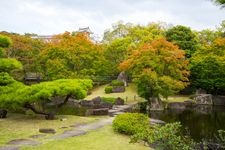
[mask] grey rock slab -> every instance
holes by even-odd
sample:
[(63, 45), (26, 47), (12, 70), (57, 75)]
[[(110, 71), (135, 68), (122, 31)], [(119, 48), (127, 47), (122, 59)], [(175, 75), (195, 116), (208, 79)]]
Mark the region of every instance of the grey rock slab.
[(40, 144), (40, 142), (35, 141), (28, 139), (14, 139), (16, 140), (12, 140), (7, 143), (7, 144), (12, 145), (28, 145), (35, 146)]
[(43, 134), (39, 134), (37, 135), (33, 135), (29, 137), (35, 139), (41, 138), (47, 136)]
[(5, 147), (0, 147), (0, 150), (19, 150), (19, 147), (7, 146), (3, 146)]
[(47, 128), (43, 128), (38, 130), (40, 131), (38, 132), (45, 133), (49, 133), (53, 134), (56, 133), (55, 129)]
[(72, 137), (86, 134), (86, 132), (82, 130), (70, 130), (66, 131), (61, 134), (51, 137), (49, 138), (52, 139), (57, 139), (58, 140)]
[(82, 126), (79, 127), (80, 131), (81, 130), (89, 131), (98, 129), (104, 127), (104, 126), (112, 124), (114, 118), (106, 118), (108, 119), (99, 120), (101, 121), (89, 124)]
[(112, 124), (112, 122), (114, 118), (106, 118), (108, 119), (103, 119), (97, 122), (92, 123), (88, 124), (84, 124), (84, 125), (81, 124), (77, 126), (72, 130), (68, 130), (63, 132), (62, 134), (56, 135), (52, 137), (49, 138), (52, 139), (57, 139), (57, 140), (73, 137), (83, 135), (87, 133), (89, 131), (98, 129), (104, 127), (104, 126)]
[(161, 120), (150, 118), (150, 123), (153, 124), (164, 124), (167, 123)]

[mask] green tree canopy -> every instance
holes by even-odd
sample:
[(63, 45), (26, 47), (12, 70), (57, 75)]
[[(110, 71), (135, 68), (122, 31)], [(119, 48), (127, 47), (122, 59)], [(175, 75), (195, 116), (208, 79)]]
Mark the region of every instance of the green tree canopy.
[(215, 4), (222, 6), (222, 8), (225, 7), (225, 0), (213, 0)]
[(198, 50), (191, 60), (191, 79), (193, 86), (207, 90), (208, 93), (216, 94), (221, 91), (224, 91), (225, 87), (225, 38), (217, 38), (212, 44), (212, 45), (206, 47)]
[(75, 35), (71, 35), (71, 34), (67, 32), (60, 35), (55, 36), (51, 43), (41, 52), (39, 56), (39, 60), (41, 65), (41, 71), (48, 80), (53, 80), (63, 78), (91, 78), (103, 72), (101, 69), (103, 65), (102, 64), (104, 61), (103, 55), (103, 51), (100, 45), (94, 43), (85, 35), (79, 33)]
[(198, 43), (197, 36), (189, 27), (181, 26), (182, 25), (178, 25), (176, 26), (171, 28), (166, 31), (166, 39), (171, 42), (172, 42), (176, 45), (178, 45), (180, 49), (185, 50), (186, 56), (186, 57), (190, 58), (192, 54), (196, 51), (198, 47)]
[(147, 99), (151, 97), (158, 97), (161, 95), (165, 97), (177, 92), (182, 89), (187, 85), (188, 77), (189, 73), (187, 69), (188, 61), (184, 57), (184, 51), (179, 49), (178, 47), (169, 42), (164, 39), (155, 40), (144, 44), (137, 49), (133, 51), (131, 55), (125, 61), (120, 64), (120, 69), (126, 71), (131, 72), (133, 77), (137, 84), (138, 90), (139, 95)]

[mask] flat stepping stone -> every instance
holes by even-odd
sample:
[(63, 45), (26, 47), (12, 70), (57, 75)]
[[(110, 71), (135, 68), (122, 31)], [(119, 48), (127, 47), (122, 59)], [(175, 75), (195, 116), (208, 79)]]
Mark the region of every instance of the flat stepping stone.
[(86, 131), (80, 130), (67, 130), (69, 131), (64, 131), (64, 133), (62, 133), (62, 134), (51, 137), (49, 138), (52, 139), (57, 139), (58, 140), (68, 138), (82, 135), (86, 134)]
[(12, 145), (26, 145), (35, 146), (41, 144), (39, 142), (27, 139), (14, 139), (16, 140), (12, 140), (7, 143), (7, 144)]
[(5, 147), (0, 147), (0, 150), (19, 150), (19, 147), (7, 146), (3, 146)]
[(79, 127), (80, 131), (81, 130), (89, 131), (98, 129), (104, 127), (104, 126), (112, 124), (114, 118), (107, 118), (109, 119), (105, 119), (98, 122), (89, 124), (82, 126)]
[(76, 128), (77, 127), (86, 125), (88, 123), (76, 123), (78, 124), (70, 125), (70, 127)]
[(57, 140), (73, 137), (83, 135), (87, 133), (89, 131), (98, 129), (104, 127), (104, 126), (112, 124), (112, 122), (114, 118), (106, 118), (108, 119), (104, 119), (94, 123), (81, 125), (82, 124), (77, 124), (76, 128), (72, 130), (63, 131), (65, 132), (63, 133), (58, 135), (52, 136), (54, 137), (49, 137), (49, 139), (57, 139)]
[(153, 124), (164, 124), (167, 123), (161, 120), (150, 118), (150, 123)]
[(41, 138), (47, 136), (43, 134), (39, 134), (37, 135), (33, 135), (29, 137), (35, 139)]
[(38, 130), (40, 131), (38, 132), (44, 133), (48, 133), (55, 134), (56, 133), (55, 129), (49, 128), (43, 128)]
[(65, 129), (69, 127), (64, 126), (62, 127), (59, 128), (61, 129)]

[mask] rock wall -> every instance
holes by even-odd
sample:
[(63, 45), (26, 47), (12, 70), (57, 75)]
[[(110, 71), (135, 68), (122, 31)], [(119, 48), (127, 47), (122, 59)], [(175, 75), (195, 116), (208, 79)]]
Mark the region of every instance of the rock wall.
[(213, 96), (210, 94), (198, 94), (200, 95), (196, 95), (194, 98), (194, 101), (198, 104), (203, 104), (206, 105), (204, 104), (209, 105), (213, 105)]

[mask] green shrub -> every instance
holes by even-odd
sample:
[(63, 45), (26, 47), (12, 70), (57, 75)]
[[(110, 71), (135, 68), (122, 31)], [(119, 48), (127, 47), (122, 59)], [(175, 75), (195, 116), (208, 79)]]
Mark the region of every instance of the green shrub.
[(135, 113), (124, 113), (124, 114), (117, 115), (113, 122), (113, 127), (114, 131), (125, 134), (129, 135), (133, 135), (139, 133), (143, 133), (147, 131), (149, 129), (150, 125), (148, 116), (144, 115), (145, 114)]
[(154, 146), (153, 148), (165, 149), (170, 150), (191, 150), (194, 148), (195, 144), (193, 140), (190, 137), (182, 135), (181, 130), (181, 124), (177, 122), (178, 123), (169, 123), (164, 126), (155, 125), (157, 126), (155, 126), (151, 129), (146, 132), (142, 133), (138, 133), (132, 136), (131, 140), (132, 142), (136, 142), (139, 140), (145, 141), (149, 143), (147, 144)]
[(124, 83), (121, 81), (117, 80), (113, 80), (111, 83), (112, 86), (124, 86)]
[(106, 86), (105, 89), (105, 93), (107, 94), (112, 93), (112, 91), (113, 87), (111, 86)]
[(4, 86), (9, 84), (15, 82), (15, 81), (9, 74), (5, 72), (1, 72), (0, 75), (0, 86)]
[(6, 36), (0, 35), (0, 47), (5, 48), (9, 47), (12, 43), (11, 39), (10, 38)]
[(116, 98), (112, 97), (101, 97), (102, 101), (105, 102), (113, 104), (115, 103)]
[(4, 57), (6, 54), (5, 50), (4, 49), (0, 47), (0, 58)]

